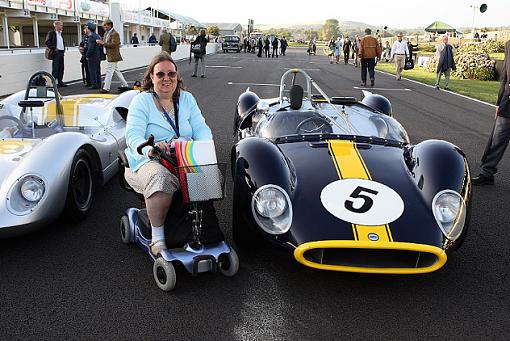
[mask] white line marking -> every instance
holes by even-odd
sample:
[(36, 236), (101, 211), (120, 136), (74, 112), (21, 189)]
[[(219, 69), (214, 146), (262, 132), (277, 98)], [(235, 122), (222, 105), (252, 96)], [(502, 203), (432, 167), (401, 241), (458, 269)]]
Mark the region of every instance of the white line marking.
[(210, 65), (206, 66), (208, 68), (227, 68), (238, 69), (242, 69), (242, 67), (238, 66), (230, 66), (214, 65), (208, 66)]
[[(490, 106), (495, 108), (497, 106), (492, 104), (470, 97), (457, 93), (454, 92), (441, 89), (437, 89), (439, 90), (454, 95), (467, 99), (483, 104)], [(421, 82), (403, 77), (402, 78), (402, 79), (418, 84), (431, 88), (435, 88), (436, 87)], [(376, 70), (377, 72), (394, 77), (396, 77), (394, 75), (383, 71)]]
[(227, 82), (228, 85), (241, 85), (258, 86), (269, 86), (278, 87), (281, 85), (279, 84), (258, 83), (241, 83), (231, 82)]
[(393, 89), (389, 88), (384, 88), (366, 87), (361, 87), (356, 86), (352, 87), (355, 89), (366, 90), (374, 90), (391, 91), (412, 91), (411, 89), (403, 88), (397, 88)]

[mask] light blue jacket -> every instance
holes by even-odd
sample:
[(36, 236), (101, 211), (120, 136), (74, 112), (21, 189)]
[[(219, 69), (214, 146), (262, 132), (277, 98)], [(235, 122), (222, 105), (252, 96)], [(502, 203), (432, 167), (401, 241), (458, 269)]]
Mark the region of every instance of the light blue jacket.
[[(148, 154), (151, 148), (148, 146), (143, 149), (143, 155), (139, 155), (136, 150), (139, 145), (146, 141), (151, 134), (155, 136), (155, 143), (161, 141), (169, 141), (177, 136), (171, 126), (155, 105), (152, 94), (147, 92), (143, 92), (134, 97), (129, 107), (126, 129), (126, 139), (127, 147), (125, 151), (131, 171), (137, 171), (144, 164), (149, 161)], [(191, 93), (181, 90), (179, 101), (178, 124), (179, 132), (181, 137), (190, 137), (194, 140), (212, 140), (212, 134), (210, 129), (207, 125), (195, 99)]]

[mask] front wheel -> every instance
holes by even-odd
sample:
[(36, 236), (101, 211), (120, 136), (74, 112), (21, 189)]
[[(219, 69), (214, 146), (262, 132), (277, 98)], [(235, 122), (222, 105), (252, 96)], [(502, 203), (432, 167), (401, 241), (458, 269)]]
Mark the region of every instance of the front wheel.
[(157, 285), (161, 290), (166, 291), (170, 291), (174, 289), (176, 282), (176, 275), (174, 267), (172, 263), (165, 260), (161, 257), (158, 257), (154, 263), (153, 268), (153, 275)]
[(69, 218), (76, 221), (83, 219), (91, 208), (93, 200), (95, 187), (94, 178), (94, 173), (90, 154), (84, 149), (80, 149), (75, 155), (72, 162), (67, 194), (66, 201), (66, 207), (65, 211)]
[(231, 277), (238, 273), (239, 265), (239, 259), (237, 254), (233, 247), (230, 247), (230, 253), (226, 254), (221, 254), (219, 258), (218, 265), (219, 270), (221, 274), (227, 277)]

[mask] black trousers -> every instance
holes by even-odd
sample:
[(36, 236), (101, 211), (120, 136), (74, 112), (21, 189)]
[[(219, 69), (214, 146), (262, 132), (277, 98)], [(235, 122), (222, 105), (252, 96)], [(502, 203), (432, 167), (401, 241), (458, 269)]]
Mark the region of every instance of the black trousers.
[(367, 69), (371, 80), (375, 80), (375, 58), (362, 58), (361, 61), (361, 79), (363, 83), (367, 83)]
[(275, 57), (275, 54), (278, 59), (278, 47), (273, 47), (272, 50), (272, 57)]
[(284, 57), (285, 56), (286, 48), (287, 47), (282, 47), (281, 49), (281, 53)]
[(64, 64), (64, 51), (62, 50), (58, 50), (57, 48), (54, 58), (52, 62), (52, 75), (55, 79), (57, 82), (57, 84), (63, 84)]
[(88, 62), (89, 72), (91, 85), (95, 88), (100, 88), (101, 86), (101, 79), (100, 64), (100, 60), (88, 60)]
[(485, 150), (481, 160), (482, 164), (481, 166), (482, 174), (489, 176), (493, 176), (497, 171), (497, 166), (504, 154), (508, 145), (510, 138), (510, 118), (498, 116), (495, 121), (493, 129)]

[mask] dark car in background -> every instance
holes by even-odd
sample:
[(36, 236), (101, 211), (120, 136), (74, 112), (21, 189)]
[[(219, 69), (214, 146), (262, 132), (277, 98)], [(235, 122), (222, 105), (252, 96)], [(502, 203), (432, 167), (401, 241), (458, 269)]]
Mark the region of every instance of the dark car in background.
[(230, 51), (234, 51), (238, 53), (240, 52), (242, 48), (242, 44), (240, 39), (241, 38), (235, 35), (227, 35), (223, 37), (222, 45), (222, 49), (224, 53)]

